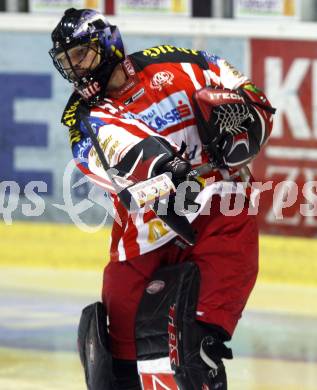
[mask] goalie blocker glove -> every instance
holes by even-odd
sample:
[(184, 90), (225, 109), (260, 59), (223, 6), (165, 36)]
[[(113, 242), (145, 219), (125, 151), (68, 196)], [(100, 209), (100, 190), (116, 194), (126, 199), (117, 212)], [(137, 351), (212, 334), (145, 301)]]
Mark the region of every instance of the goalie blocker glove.
[(250, 83), (244, 85), (237, 90), (219, 89), (214, 89), (206, 87), (194, 93), (193, 98), (198, 126), (199, 134), (205, 151), (208, 155), (211, 162), (217, 167), (235, 170), (239, 169), (250, 162), (257, 154), (262, 146), (266, 141), (272, 130), (272, 115), (276, 111), (271, 106), (264, 94)]
[[(191, 170), (191, 164), (181, 156), (187, 146), (183, 144), (179, 152), (171, 146), (168, 141), (161, 137), (150, 136), (134, 145), (114, 168), (118, 171), (118, 175), (126, 177), (127, 172), (136, 184), (123, 189), (119, 194), (121, 201), (129, 211), (133, 211), (137, 209), (132, 194), (133, 188), (142, 183), (145, 185), (153, 178), (157, 178), (164, 174), (168, 174), (173, 185), (174, 189), (169, 192), (168, 197), (162, 200), (160, 195), (151, 205), (157, 216), (189, 244), (193, 245), (195, 241), (195, 234), (189, 222), (185, 216), (189, 209), (197, 211), (200, 206), (195, 200), (203, 185), (194, 178), (190, 180), (197, 182), (196, 191), (192, 191), (190, 186), (185, 186), (178, 190), (179, 184), (187, 181), (187, 177)], [(180, 195), (180, 191), (186, 192)]]

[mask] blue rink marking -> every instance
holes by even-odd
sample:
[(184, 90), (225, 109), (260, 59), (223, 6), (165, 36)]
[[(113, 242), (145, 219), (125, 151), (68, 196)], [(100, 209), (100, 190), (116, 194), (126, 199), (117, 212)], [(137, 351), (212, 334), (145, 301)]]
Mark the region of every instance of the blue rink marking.
[(37, 294), (23, 291), (17, 292), (11, 292), (0, 290), (0, 347), (7, 347), (27, 349), (34, 349), (50, 351), (75, 351), (77, 347), (77, 327), (81, 312), (84, 306), (90, 303), (84, 297), (72, 296), (53, 295), (45, 293)]
[[(81, 311), (87, 304), (91, 303), (87, 297), (46, 293), (36, 294), (32, 292), (0, 290), (0, 347), (28, 349), (46, 351), (76, 351), (77, 327)], [(252, 357), (307, 362), (317, 362), (317, 336), (316, 317), (311, 317), (300, 315), (292, 315), (258, 311), (246, 311), (237, 329), (233, 340), (230, 344), (236, 357)]]
[(280, 359), (286, 361), (309, 362), (317, 363), (317, 318), (301, 315), (282, 314), (278, 313), (257, 311), (246, 311), (237, 328), (231, 344), (235, 355), (241, 357), (250, 357), (274, 359)]

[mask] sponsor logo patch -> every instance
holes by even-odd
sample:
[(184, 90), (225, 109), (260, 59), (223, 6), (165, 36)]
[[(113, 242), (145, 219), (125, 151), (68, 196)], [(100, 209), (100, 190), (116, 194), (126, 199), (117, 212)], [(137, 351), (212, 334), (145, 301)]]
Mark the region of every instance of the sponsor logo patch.
[(137, 114), (130, 112), (122, 115), (126, 118), (133, 119), (137, 119), (141, 120), (155, 131), (159, 133), (163, 131), (168, 128), (183, 122), (190, 119), (194, 119), (194, 115), (191, 108), (188, 97), (184, 91), (180, 91), (182, 92), (177, 92), (171, 95), (167, 98), (162, 99), (160, 102), (153, 104), (145, 110)]
[(140, 375), (142, 379), (143, 389), (152, 390), (179, 390), (179, 388), (176, 383), (175, 381), (172, 373), (158, 373), (154, 374), (148, 373), (140, 373)]
[(148, 222), (149, 229), (148, 236), (148, 241), (151, 245), (157, 241), (162, 237), (166, 235), (169, 231), (167, 226), (162, 220), (154, 218)]
[(123, 61), (123, 64), (127, 72), (130, 76), (134, 76), (136, 74), (133, 66), (131, 61), (127, 58), (127, 59)]
[(158, 198), (162, 199), (168, 197), (171, 192), (176, 192), (175, 187), (173, 183), (167, 174), (161, 174), (161, 175), (153, 177), (147, 180), (140, 182), (129, 188), (129, 191), (139, 208), (143, 207), (147, 204), (151, 204)]
[(235, 77), (239, 78), (243, 77), (243, 74), (233, 66), (233, 65), (226, 61), (224, 61), (223, 64), (226, 69), (227, 67), (228, 72), (233, 74)]
[(238, 94), (230, 92), (220, 92), (210, 91), (209, 96), (211, 100), (220, 100), (218, 101), (227, 100), (235, 100), (234, 103), (236, 103), (236, 101), (241, 101), (241, 103), (244, 103), (244, 101), (243, 97)]
[(147, 287), (146, 290), (147, 293), (152, 295), (157, 293), (163, 290), (165, 286), (165, 282), (161, 280), (155, 280), (151, 282), (150, 282)]
[(174, 74), (168, 71), (162, 71), (157, 73), (153, 76), (153, 77), (150, 83), (150, 87), (153, 89), (158, 89), (160, 92), (163, 88), (163, 86), (167, 85), (171, 85), (173, 84)]
[(141, 89), (128, 99), (124, 102), (124, 104), (125, 106), (130, 104), (134, 102), (140, 98), (145, 92), (145, 90), (146, 89), (142, 88)]
[(175, 367), (175, 366), (179, 366), (179, 362), (178, 341), (177, 335), (176, 318), (176, 304), (172, 304), (169, 309), (168, 320), (168, 324), (169, 346), (169, 356), (172, 369), (176, 368)]
[(206, 51), (203, 51), (201, 52), (204, 57), (208, 63), (210, 63), (214, 65), (218, 65), (218, 63), (219, 57), (213, 54), (211, 54)]

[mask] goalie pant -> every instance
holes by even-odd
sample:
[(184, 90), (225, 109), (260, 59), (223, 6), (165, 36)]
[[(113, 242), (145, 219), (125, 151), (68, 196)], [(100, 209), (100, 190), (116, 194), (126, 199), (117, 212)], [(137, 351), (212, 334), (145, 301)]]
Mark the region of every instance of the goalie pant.
[[(258, 269), (258, 231), (255, 217), (247, 214), (248, 200), (242, 213), (236, 216), (223, 216), (220, 210), (221, 198), (215, 194), (211, 215), (200, 215), (192, 224), (197, 231), (198, 238), (195, 246), (181, 249), (174, 240), (166, 244), (155, 251), (141, 255), (124, 262), (111, 262), (105, 267), (103, 285), (103, 302), (109, 314), (111, 347), (114, 358), (136, 360), (135, 332), (134, 330), (136, 314), (139, 303), (153, 273), (160, 267), (186, 261), (193, 261), (198, 265), (201, 276), (201, 285), (197, 309), (197, 319), (201, 321), (221, 327), (224, 331), (224, 338), (229, 340), (232, 335), (255, 282)], [(231, 201), (235, 201), (233, 195)]]

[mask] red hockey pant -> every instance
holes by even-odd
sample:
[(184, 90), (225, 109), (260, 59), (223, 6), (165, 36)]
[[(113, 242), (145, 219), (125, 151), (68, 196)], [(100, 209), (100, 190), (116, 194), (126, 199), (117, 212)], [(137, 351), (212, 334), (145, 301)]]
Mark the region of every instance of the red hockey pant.
[(176, 245), (174, 240), (155, 250), (123, 262), (111, 262), (105, 267), (102, 297), (109, 313), (111, 346), (113, 356), (122, 359), (136, 359), (136, 350), (134, 332), (134, 328), (136, 313), (139, 303), (152, 274), (160, 267), (186, 261), (194, 261), (200, 269), (201, 279), (200, 293), (197, 308), (198, 320), (223, 327), (228, 333), (232, 335), (256, 280), (258, 269), (258, 231), (255, 217), (247, 214), (247, 206), (238, 216), (224, 216), (220, 211), (220, 197), (214, 195), (210, 215), (201, 215), (194, 221), (193, 226), (198, 232), (198, 240), (194, 246), (183, 249)]

